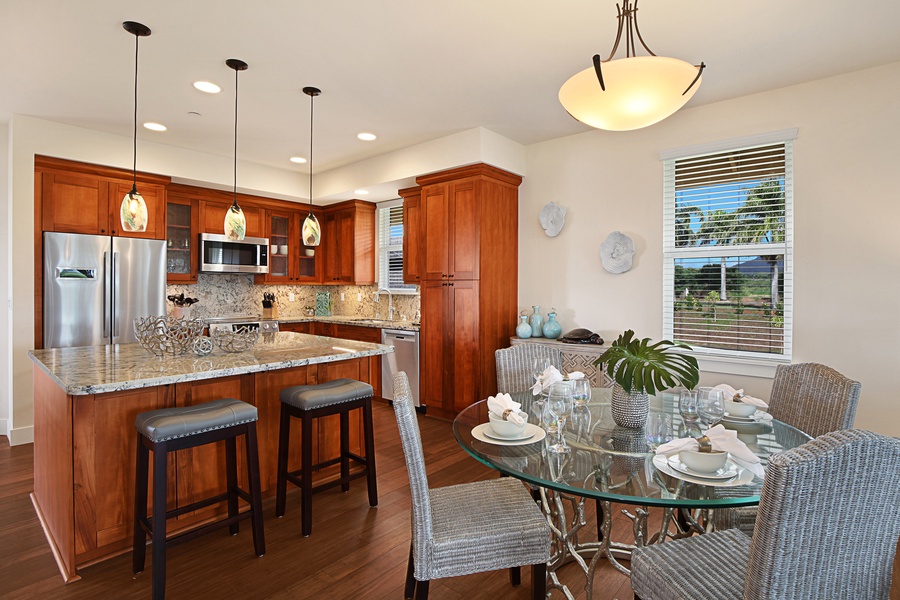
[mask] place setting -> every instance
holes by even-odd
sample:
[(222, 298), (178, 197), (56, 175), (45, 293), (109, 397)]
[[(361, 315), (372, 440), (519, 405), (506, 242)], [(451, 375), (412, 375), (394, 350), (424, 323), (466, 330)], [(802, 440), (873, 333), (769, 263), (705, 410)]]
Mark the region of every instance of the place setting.
[(744, 394), (742, 389), (738, 390), (726, 384), (720, 384), (711, 389), (721, 391), (724, 396), (724, 413), (720, 419), (723, 423), (744, 424), (764, 423), (772, 420), (772, 416), (766, 412), (768, 404), (763, 400)]
[(656, 448), (652, 463), (660, 471), (670, 476), (689, 482), (711, 486), (732, 486), (748, 484), (755, 476), (763, 479), (764, 469), (758, 456), (751, 451), (737, 436), (737, 432), (727, 429), (721, 423), (708, 428), (704, 436), (679, 438), (662, 444)]
[(546, 435), (546, 431), (538, 425), (528, 423), (528, 415), (521, 410), (521, 404), (512, 400), (511, 395), (503, 393), (489, 397), (487, 401), (489, 422), (476, 425), (472, 430), (472, 437), (486, 443), (511, 446), (535, 443), (543, 440)]

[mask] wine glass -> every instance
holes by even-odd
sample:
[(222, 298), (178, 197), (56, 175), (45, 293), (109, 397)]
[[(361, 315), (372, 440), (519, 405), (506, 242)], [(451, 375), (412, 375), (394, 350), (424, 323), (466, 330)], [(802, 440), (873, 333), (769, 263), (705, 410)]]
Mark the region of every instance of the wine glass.
[(724, 416), (725, 410), (723, 389), (701, 388), (698, 399), (698, 414), (701, 420), (705, 425), (709, 426), (718, 421)]
[(645, 436), (648, 444), (653, 451), (659, 446), (672, 440), (673, 439), (672, 424), (669, 415), (660, 412), (650, 411), (647, 422), (645, 426)]
[(585, 378), (573, 380), (573, 384), (572, 399), (575, 407), (582, 406), (591, 400), (591, 388), (590, 381)]
[(568, 417), (572, 412), (572, 389), (567, 383), (557, 383), (551, 386), (546, 402), (545, 410), (556, 423), (557, 441), (554, 445), (557, 448), (566, 446), (564, 438), (564, 433), (566, 421)]
[(698, 410), (698, 399), (697, 392), (685, 389), (680, 392), (679, 399), (679, 411), (685, 424), (689, 426), (695, 424), (699, 417)]
[(550, 367), (550, 358), (534, 358), (532, 365), (532, 375), (535, 382), (539, 381), (544, 372)]

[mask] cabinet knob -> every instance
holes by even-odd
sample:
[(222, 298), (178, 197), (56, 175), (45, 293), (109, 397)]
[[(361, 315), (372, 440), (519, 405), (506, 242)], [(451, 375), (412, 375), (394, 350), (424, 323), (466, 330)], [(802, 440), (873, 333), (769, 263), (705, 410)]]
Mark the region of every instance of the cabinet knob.
[(448, 276), (449, 278), (453, 278), (454, 276), (454, 274), (449, 274)]
[(106, 231), (105, 229), (101, 229), (100, 231), (101, 233), (105, 233)]

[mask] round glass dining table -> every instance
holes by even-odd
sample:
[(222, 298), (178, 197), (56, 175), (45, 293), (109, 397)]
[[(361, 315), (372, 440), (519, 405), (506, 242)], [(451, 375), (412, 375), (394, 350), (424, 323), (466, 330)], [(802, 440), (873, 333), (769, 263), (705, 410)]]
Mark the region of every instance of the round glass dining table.
[[(614, 423), (610, 409), (611, 388), (593, 388), (590, 402), (574, 411), (567, 419), (563, 436), (567, 450), (556, 453), (551, 435), (544, 436), (540, 426), (541, 397), (529, 391), (510, 394), (529, 416), (528, 431), (537, 433), (525, 440), (507, 441), (490, 438), (486, 401), (477, 402), (460, 412), (453, 422), (454, 434), (459, 443), (470, 455), (493, 469), (531, 484), (541, 496), (543, 507), (557, 538), (559, 551), (555, 566), (574, 560), (580, 561), (588, 576), (589, 590), (597, 557), (606, 556), (622, 573), (630, 572), (615, 559), (616, 554), (626, 557), (635, 546), (701, 533), (710, 527), (708, 509), (758, 505), (763, 481), (740, 467), (732, 479), (707, 480), (688, 476), (671, 468), (664, 456), (656, 456), (643, 429), (621, 428)], [(811, 438), (798, 429), (758, 412), (756, 418), (734, 420), (727, 417), (721, 421), (723, 426), (736, 431), (738, 438), (766, 464), (769, 457), (807, 442)], [(664, 392), (650, 398), (650, 412), (666, 416), (674, 438), (702, 435), (696, 425), (686, 427), (677, 409), (677, 393)], [(635, 505), (633, 512), (623, 511), (634, 521), (635, 545), (609, 541), (612, 502)], [(584, 498), (598, 500), (599, 540), (585, 543), (584, 517)], [(650, 513), (646, 507), (663, 507), (660, 533), (648, 535), (647, 519)], [(589, 567), (581, 556), (583, 550), (593, 551), (594, 559)], [(565, 588), (555, 578), (555, 567), (551, 560), (551, 587)], [(571, 502), (573, 517), (566, 523), (564, 501)], [(704, 512), (705, 524), (690, 517)]]

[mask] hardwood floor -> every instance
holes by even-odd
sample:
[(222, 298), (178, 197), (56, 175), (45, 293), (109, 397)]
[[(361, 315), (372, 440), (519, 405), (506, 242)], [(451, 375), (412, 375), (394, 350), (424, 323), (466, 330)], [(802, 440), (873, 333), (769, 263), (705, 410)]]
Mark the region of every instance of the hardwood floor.
[[(402, 599), (410, 534), (410, 496), (406, 469), (392, 408), (377, 402), (374, 409), (378, 478), (379, 507), (369, 510), (364, 482), (358, 479), (345, 494), (335, 488), (313, 496), (313, 535), (307, 539), (300, 536), (299, 489), (289, 490), (286, 517), (274, 519), (274, 497), (264, 501), (267, 554), (262, 558), (254, 557), (250, 526), (244, 523), (238, 536), (213, 533), (169, 550), (167, 565), (167, 597), (171, 599), (215, 599), (233, 596), (254, 599)], [(143, 599), (150, 597), (150, 555), (144, 573), (132, 575), (130, 552), (79, 571), (83, 580), (64, 586), (28, 496), (32, 490), (33, 452), (31, 445), (10, 447), (5, 437), (0, 439), (0, 595), (5, 599), (57, 598), (74, 600), (102, 598)], [(450, 424), (433, 418), (419, 417), (430, 486), (435, 487), (497, 477), (496, 473), (465, 454), (453, 437)], [(525, 568), (522, 587), (512, 588), (505, 571), (432, 581), (431, 599), (525, 599), (530, 597), (529, 575)], [(633, 599), (629, 579), (604, 563), (596, 575), (594, 598), (601, 600)], [(586, 596), (577, 584), (584, 576), (571, 564), (560, 573), (580, 599)], [(615, 519), (615, 538), (626, 539), (630, 531), (630, 521), (620, 514)], [(900, 599), (900, 569), (895, 563), (893, 599)]]

